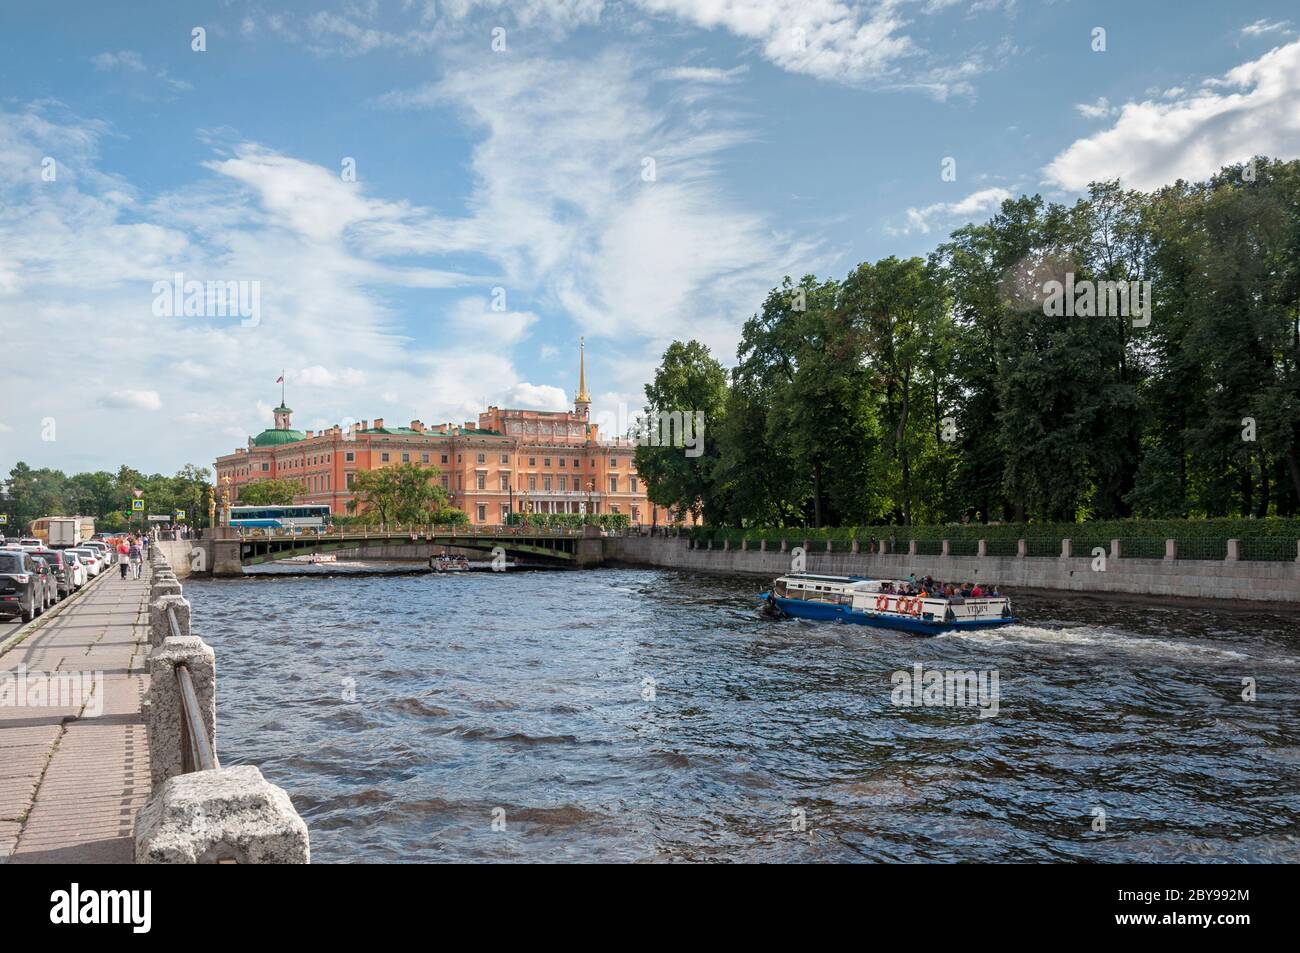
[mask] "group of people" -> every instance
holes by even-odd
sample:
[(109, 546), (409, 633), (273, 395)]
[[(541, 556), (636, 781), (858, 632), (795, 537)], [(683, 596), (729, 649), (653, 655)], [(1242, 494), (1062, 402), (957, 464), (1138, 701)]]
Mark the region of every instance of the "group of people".
[(143, 561), (149, 542), (147, 535), (133, 534), (119, 539), (116, 549), (119, 555), (119, 566), (121, 579), (126, 580), (129, 572), (131, 577), (137, 579), (141, 578)]
[(928, 575), (918, 581), (916, 574), (911, 574), (906, 582), (887, 582), (882, 584), (881, 593), (923, 598), (930, 597), (942, 597), (951, 599), (984, 598), (1000, 598), (997, 585), (982, 586), (978, 583), (964, 582), (959, 584), (945, 583)]

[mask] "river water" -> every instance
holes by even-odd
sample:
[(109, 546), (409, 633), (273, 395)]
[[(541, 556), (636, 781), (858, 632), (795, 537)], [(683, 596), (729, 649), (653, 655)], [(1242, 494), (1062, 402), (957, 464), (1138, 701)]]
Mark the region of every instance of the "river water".
[[(289, 793), (310, 827), (316, 862), (380, 861), (1300, 861), (1300, 615), (1150, 606), (1081, 597), (1011, 596), (1022, 624), (979, 634), (920, 638), (852, 625), (764, 619), (754, 610), (761, 579), (688, 575), (664, 570), (605, 569), (581, 572), (475, 573), (437, 576), (291, 577), (187, 582), (196, 629), (218, 652), (219, 752), (223, 764), (253, 763)], [(985, 705), (910, 705), (894, 684), (922, 669), (984, 673)], [(1255, 700), (1243, 700), (1245, 679), (1254, 680)]]

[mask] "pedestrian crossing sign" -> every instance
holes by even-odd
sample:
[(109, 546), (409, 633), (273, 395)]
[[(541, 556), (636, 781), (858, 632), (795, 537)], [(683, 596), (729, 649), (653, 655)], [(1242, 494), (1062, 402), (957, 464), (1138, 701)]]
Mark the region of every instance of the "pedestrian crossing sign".
[(8, 514), (0, 514), (0, 525), (6, 525), (8, 522)]
[(179, 509), (174, 512), (176, 512), (175, 519), (180, 520), (185, 520), (185, 510)]
[(143, 512), (144, 508), (144, 501), (141, 499), (136, 499), (132, 501), (132, 510), (135, 512)]

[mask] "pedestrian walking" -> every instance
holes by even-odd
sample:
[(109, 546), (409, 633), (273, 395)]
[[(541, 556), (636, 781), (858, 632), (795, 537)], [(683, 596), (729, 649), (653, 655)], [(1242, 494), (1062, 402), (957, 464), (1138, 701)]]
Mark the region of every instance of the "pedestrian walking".
[(120, 572), (120, 577), (123, 581), (127, 579), (129, 568), (128, 562), (129, 558), (129, 547), (125, 538), (121, 538), (118, 542), (115, 548), (118, 554), (117, 558)]
[(142, 560), (143, 552), (140, 540), (134, 540), (129, 550), (129, 556), (134, 577), (137, 579), (141, 578), (142, 568)]

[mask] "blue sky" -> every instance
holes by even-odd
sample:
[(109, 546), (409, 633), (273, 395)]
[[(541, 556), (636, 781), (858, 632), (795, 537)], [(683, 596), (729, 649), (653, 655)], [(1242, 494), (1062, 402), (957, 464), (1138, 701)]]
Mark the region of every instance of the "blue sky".
[[(671, 338), (698, 337), (729, 363), (743, 321), (784, 274), (842, 275), (863, 259), (927, 253), (957, 225), (988, 217), (1002, 197), (1031, 191), (1066, 201), (1099, 177), (1147, 189), (1257, 154), (1300, 155), (1300, 20), (1287, 3), (1083, 2), (1028, 0), (522, 0), (172, 3), (70, 3), (57, 20), (39, 6), (7, 4), (0, 14), (0, 317), (8, 386), (0, 411), (0, 469), (17, 459), (74, 470), (131, 465), (167, 471), (229, 451), (269, 424), (283, 367), (297, 426), (313, 429), (350, 419), (472, 420), (486, 403), (559, 409), (574, 397), (577, 338), (585, 334), (595, 414), (606, 423), (639, 407), (642, 387)], [(153, 284), (178, 272), (193, 280), (258, 282), (261, 312), (254, 327), (223, 317), (155, 315)], [(955, 181), (940, 177), (945, 156), (956, 160)], [(206, 50), (193, 50), (193, 28), (203, 28)], [(345, 158), (355, 159), (355, 182), (341, 175)], [(1105, 51), (1094, 51), (1094, 28), (1105, 29)]]

